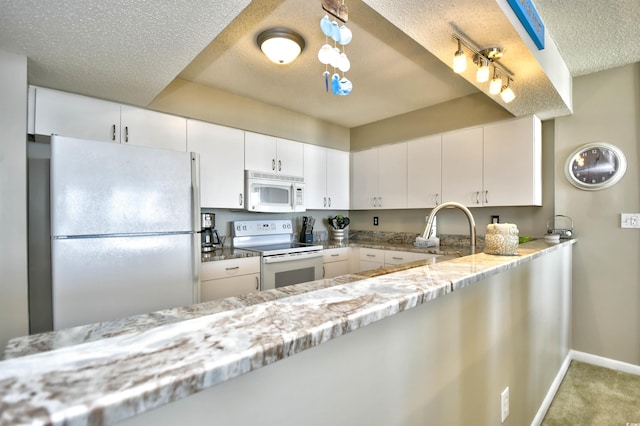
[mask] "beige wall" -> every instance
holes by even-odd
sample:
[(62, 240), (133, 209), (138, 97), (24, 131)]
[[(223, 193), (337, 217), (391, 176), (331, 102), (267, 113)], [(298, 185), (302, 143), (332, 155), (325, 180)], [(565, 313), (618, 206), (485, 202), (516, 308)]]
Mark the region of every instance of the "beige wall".
[(0, 228), (2, 232), (0, 240), (0, 353), (10, 338), (28, 334), (27, 267), (27, 247), (26, 152), (27, 80), (27, 58), (0, 51), (0, 127), (2, 131), (0, 135)]
[(405, 141), (419, 137), (506, 119), (514, 117), (509, 113), (482, 92), (433, 106), (350, 129), (351, 152), (385, 144)]
[[(620, 213), (640, 213), (640, 175), (638, 168), (640, 161), (640, 63), (580, 77), (574, 80), (574, 115), (556, 119), (555, 205), (557, 214), (564, 214), (573, 218), (576, 236), (579, 240), (575, 250), (574, 265), (574, 287), (573, 348), (577, 350), (640, 365), (640, 229), (620, 229)], [(583, 143), (602, 141), (616, 145), (624, 151), (629, 164), (625, 177), (614, 187), (594, 192), (582, 191), (570, 185), (564, 176), (562, 167), (569, 153)]]
[(266, 104), (220, 90), (199, 85), (180, 79), (176, 79), (147, 106), (152, 109), (227, 126), (317, 145), (325, 146), (346, 151), (349, 151), (349, 129), (322, 121), (302, 114)]

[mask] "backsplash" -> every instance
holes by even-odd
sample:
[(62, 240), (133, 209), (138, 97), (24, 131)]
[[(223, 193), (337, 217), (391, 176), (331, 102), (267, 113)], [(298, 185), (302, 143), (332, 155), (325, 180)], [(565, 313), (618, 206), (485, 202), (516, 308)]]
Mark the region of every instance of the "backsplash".
[[(412, 245), (420, 234), (415, 233), (399, 232), (367, 231), (349, 230), (349, 241), (355, 242), (359, 241), (376, 242), (382, 242), (394, 245)], [(468, 247), (470, 243), (469, 235), (439, 234), (440, 246), (453, 247)], [(477, 249), (482, 250), (484, 246), (484, 236), (477, 235)]]

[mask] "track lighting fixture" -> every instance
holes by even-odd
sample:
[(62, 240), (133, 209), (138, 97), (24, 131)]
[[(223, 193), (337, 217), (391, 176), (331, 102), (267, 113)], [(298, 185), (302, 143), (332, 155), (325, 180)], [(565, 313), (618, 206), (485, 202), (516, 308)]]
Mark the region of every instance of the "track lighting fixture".
[[(477, 48), (456, 34), (452, 34), (458, 45), (453, 60), (453, 68), (454, 72), (461, 74), (465, 72), (467, 66), (466, 55), (462, 48), (463, 44), (473, 55), (473, 62), (477, 65), (476, 72), (476, 82), (481, 84), (489, 81), (489, 93), (494, 96), (500, 94), (502, 99), (505, 103), (509, 103), (515, 98), (515, 94), (508, 84), (513, 80), (513, 74), (505, 68), (502, 64), (495, 63), (503, 57), (503, 50), (499, 47), (493, 47), (482, 49)], [(493, 67), (493, 77), (490, 81), (491, 73), (491, 67)], [(506, 84), (502, 84), (506, 77)]]
[(461, 47), (461, 43), (458, 39), (458, 50), (454, 53), (453, 68), (454, 72), (460, 74), (466, 70), (467, 66), (467, 59), (465, 54)]

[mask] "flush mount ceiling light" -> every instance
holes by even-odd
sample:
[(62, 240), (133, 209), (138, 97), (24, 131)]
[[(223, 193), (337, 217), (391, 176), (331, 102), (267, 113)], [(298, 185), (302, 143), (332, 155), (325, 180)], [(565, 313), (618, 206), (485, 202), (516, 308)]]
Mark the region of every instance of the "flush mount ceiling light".
[[(500, 94), (504, 102), (508, 103), (515, 99), (515, 94), (509, 86), (510, 81), (513, 81), (513, 73), (507, 70), (502, 64), (495, 63), (503, 57), (503, 49), (499, 47), (492, 47), (480, 50), (456, 34), (452, 34), (452, 37), (457, 40), (458, 48), (454, 54), (453, 63), (453, 71), (461, 75), (466, 69), (466, 56), (462, 48), (463, 45), (473, 53), (473, 62), (477, 65), (476, 74), (476, 83), (484, 83), (488, 81), (491, 75), (491, 67), (493, 67), (493, 77), (489, 84), (489, 92), (492, 96)], [(503, 78), (506, 78), (506, 84), (503, 86)]]
[(305, 41), (300, 35), (286, 28), (274, 28), (262, 32), (257, 37), (257, 43), (265, 55), (273, 62), (280, 65), (288, 64), (295, 60), (305, 47)]

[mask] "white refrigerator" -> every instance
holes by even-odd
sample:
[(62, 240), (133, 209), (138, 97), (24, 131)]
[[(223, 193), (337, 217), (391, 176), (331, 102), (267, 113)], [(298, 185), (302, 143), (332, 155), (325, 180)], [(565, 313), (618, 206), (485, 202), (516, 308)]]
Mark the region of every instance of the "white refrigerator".
[(91, 141), (53, 135), (51, 139), (50, 197), (51, 219), (51, 262), (53, 321), (54, 330), (192, 304), (199, 301), (200, 228), (199, 183), (199, 167), (197, 154), (113, 143)]

